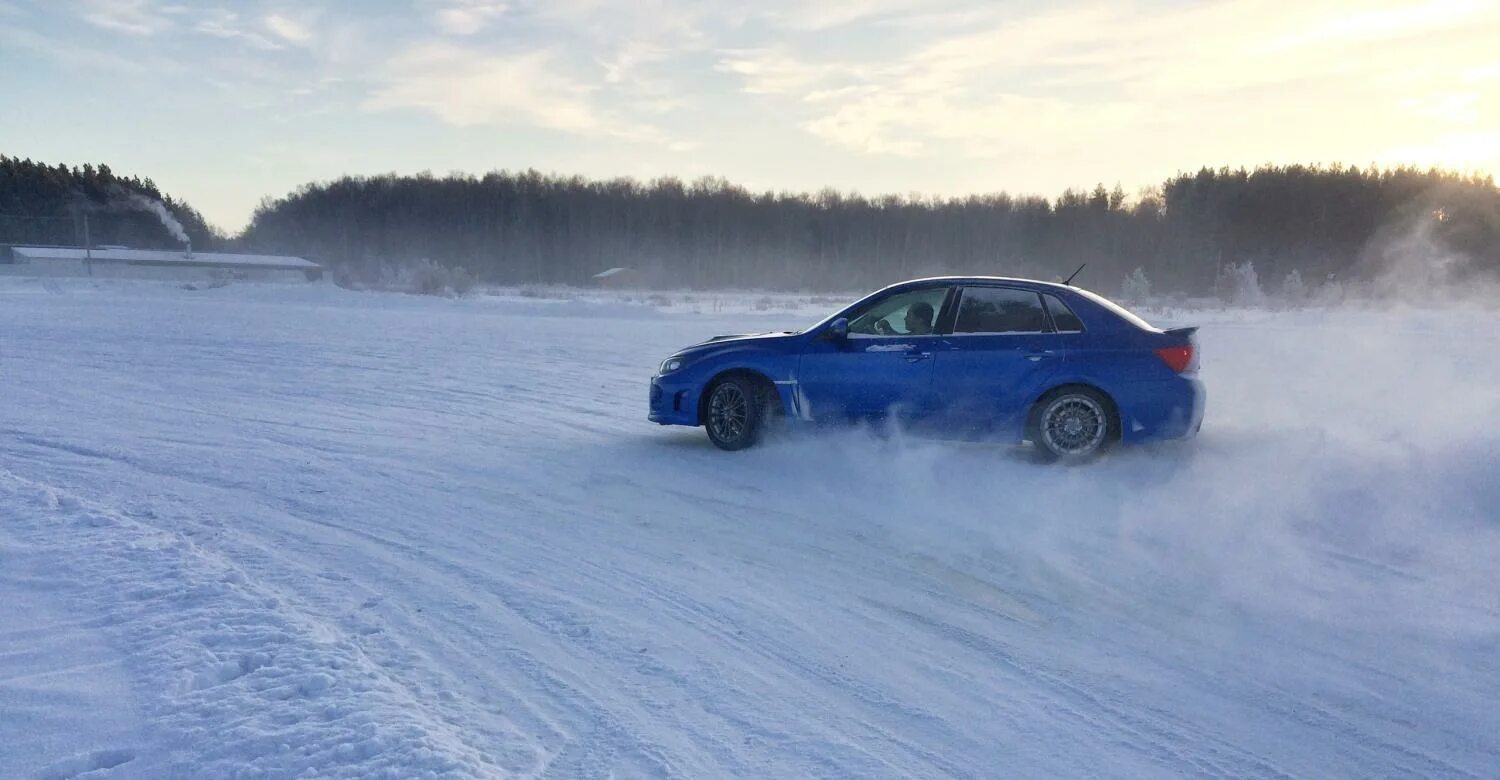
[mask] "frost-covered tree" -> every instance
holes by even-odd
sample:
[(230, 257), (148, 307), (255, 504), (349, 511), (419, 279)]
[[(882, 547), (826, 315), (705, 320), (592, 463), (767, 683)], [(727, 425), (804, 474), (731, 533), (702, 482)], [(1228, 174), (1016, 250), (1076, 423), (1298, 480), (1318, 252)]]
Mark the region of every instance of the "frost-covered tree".
[(1220, 295), (1232, 304), (1242, 306), (1260, 306), (1266, 304), (1266, 296), (1260, 284), (1253, 262), (1247, 261), (1243, 263), (1231, 263), (1223, 269), (1219, 286)]
[(1122, 285), (1122, 295), (1128, 302), (1143, 303), (1149, 301), (1151, 294), (1151, 284), (1145, 273), (1143, 268), (1138, 266), (1130, 274), (1126, 276)]
[(1294, 268), (1284, 277), (1281, 286), (1280, 295), (1284, 302), (1290, 305), (1297, 306), (1304, 302), (1307, 296), (1307, 290), (1299, 270)]

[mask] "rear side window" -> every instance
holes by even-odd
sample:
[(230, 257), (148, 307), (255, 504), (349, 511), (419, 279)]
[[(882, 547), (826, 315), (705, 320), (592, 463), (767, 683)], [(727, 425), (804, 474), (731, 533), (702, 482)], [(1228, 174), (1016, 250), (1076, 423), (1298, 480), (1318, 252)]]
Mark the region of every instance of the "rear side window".
[(1121, 318), (1141, 329), (1158, 333), (1162, 332), (1138, 316), (1115, 303), (1097, 294), (1087, 290), (1074, 288), (1076, 293), (1085, 297)]
[(1058, 332), (1065, 333), (1083, 332), (1084, 328), (1081, 321), (1067, 305), (1055, 296), (1049, 294), (1043, 296), (1047, 309)]
[(1040, 297), (1037, 293), (1013, 288), (970, 287), (964, 289), (953, 330), (954, 333), (1037, 333), (1048, 332), (1049, 328)]

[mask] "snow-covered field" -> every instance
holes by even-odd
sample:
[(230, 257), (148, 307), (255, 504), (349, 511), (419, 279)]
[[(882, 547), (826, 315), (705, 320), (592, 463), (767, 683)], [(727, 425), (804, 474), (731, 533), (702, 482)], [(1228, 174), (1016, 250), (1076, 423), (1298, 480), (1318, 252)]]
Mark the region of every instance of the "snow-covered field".
[(486, 296), (457, 301), (287, 285), (188, 291), (158, 284), (8, 281), (0, 290), (0, 777), (1040, 777), (1498, 777), (1500, 766), (1500, 314), (1478, 311), (1236, 312), (1198, 319), (1210, 403), (1202, 437), (1190, 445), (1130, 451), (1083, 469), (1040, 466), (1008, 449), (841, 432), (793, 437), (732, 456), (713, 449), (701, 432), (645, 422), (646, 376), (671, 349), (716, 333), (805, 326), (820, 312), (747, 306), (668, 307)]

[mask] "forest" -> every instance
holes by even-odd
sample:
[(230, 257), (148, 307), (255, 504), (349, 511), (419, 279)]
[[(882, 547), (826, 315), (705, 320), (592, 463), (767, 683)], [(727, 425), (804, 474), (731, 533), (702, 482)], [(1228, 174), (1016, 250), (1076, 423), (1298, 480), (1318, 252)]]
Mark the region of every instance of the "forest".
[(595, 180), (527, 171), (475, 175), (355, 176), (304, 185), (286, 196), (264, 199), (240, 236), (217, 236), (192, 207), (159, 192), (150, 179), (118, 178), (105, 165), (72, 168), (0, 158), (0, 243), (75, 243), (81, 213), (95, 213), (93, 242), (171, 247), (172, 237), (121, 193), (141, 193), (168, 205), (197, 245), (299, 255), (334, 267), (336, 279), (371, 283), (419, 260), (464, 270), (483, 282), (502, 284), (587, 284), (600, 270), (626, 266), (640, 287), (848, 291), (917, 276), (949, 273), (1061, 278), (1087, 262), (1086, 285), (1107, 293), (1147, 285), (1158, 294), (1225, 297), (1224, 287), (1251, 268), (1266, 289), (1300, 293), (1327, 285), (1458, 285), (1500, 277), (1500, 190), (1490, 177), (1439, 170), (1303, 165), (1205, 169), (1173, 176), (1158, 186), (1128, 195), (1120, 187), (1065, 191), (1054, 199), (1000, 193), (954, 197), (855, 194), (828, 189), (815, 193), (755, 192), (722, 179)]
[(137, 248), (180, 248), (183, 242), (165, 224), (155, 206), (163, 206), (196, 248), (207, 249), (224, 245), (224, 237), (213, 231), (200, 214), (188, 204), (161, 192), (151, 178), (119, 177), (106, 165), (53, 165), (0, 155), (0, 244), (27, 245), (81, 246), (86, 239), (95, 246), (119, 245)]

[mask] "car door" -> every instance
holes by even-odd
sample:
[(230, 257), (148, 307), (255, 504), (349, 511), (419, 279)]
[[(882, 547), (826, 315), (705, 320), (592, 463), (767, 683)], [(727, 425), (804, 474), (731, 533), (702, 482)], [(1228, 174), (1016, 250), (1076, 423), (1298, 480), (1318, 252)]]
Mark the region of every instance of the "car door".
[[(797, 381), (804, 413), (816, 419), (897, 417), (903, 419), (921, 416), (932, 408), (931, 385), (934, 348), (942, 339), (933, 332), (933, 324), (940, 322), (953, 289), (947, 285), (937, 285), (895, 292), (849, 313), (849, 334), (843, 339), (827, 336), (809, 341), (799, 359)], [(921, 317), (912, 318), (913, 312), (927, 311), (927, 328), (918, 327)]]
[(1063, 346), (1045, 311), (1043, 300), (1037, 292), (1019, 287), (970, 285), (959, 291), (953, 325), (934, 350), (932, 388), (944, 426), (967, 432), (1019, 429), (1031, 401), (1047, 388), (1050, 378), (1059, 373), (1064, 356)]

